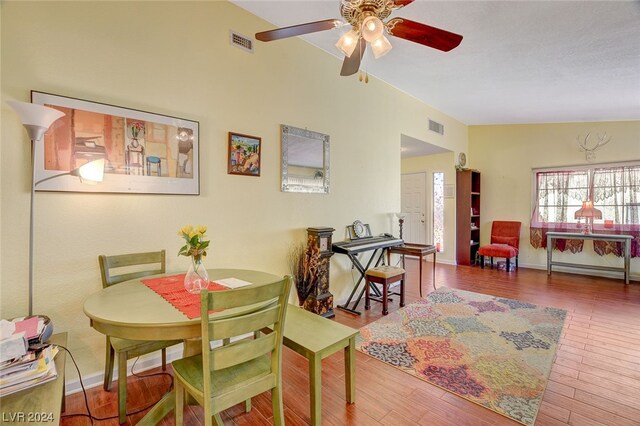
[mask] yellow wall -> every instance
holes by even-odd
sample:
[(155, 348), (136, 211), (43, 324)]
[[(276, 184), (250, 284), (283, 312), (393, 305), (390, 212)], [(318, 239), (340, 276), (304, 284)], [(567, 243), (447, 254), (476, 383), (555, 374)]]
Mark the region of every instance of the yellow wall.
[[(407, 158), (401, 160), (401, 173), (404, 174), (425, 172), (427, 179), (426, 189), (427, 209), (426, 215), (431, 218), (433, 214), (433, 172), (444, 172), (445, 181), (445, 185), (453, 184), (455, 186), (456, 177), (454, 165), (454, 152), (446, 152), (446, 153), (417, 157)], [(445, 223), (444, 236), (444, 251), (438, 254), (437, 258), (438, 262), (455, 263), (455, 198), (445, 198), (444, 203), (444, 219)], [(431, 227), (432, 219), (428, 220), (428, 226)]]
[[(297, 38), (258, 45), (252, 55), (228, 44), (230, 28), (248, 36), (270, 25), (227, 2), (3, 2), (1, 20), (2, 61), (1, 230), (1, 315), (5, 318), (27, 314), (27, 264), (30, 169), (27, 137), (15, 114), (5, 104), (6, 99), (28, 100), (31, 89), (200, 121), (200, 196), (36, 193), (34, 312), (50, 315), (57, 331), (69, 331), (69, 343), (85, 375), (102, 370), (104, 337), (89, 328), (89, 322), (82, 312), (83, 299), (101, 288), (96, 256), (167, 248), (169, 272), (186, 270), (187, 259), (175, 256), (181, 244), (175, 232), (186, 223), (208, 225), (212, 248), (206, 261), (208, 267), (245, 267), (281, 274), (287, 273), (286, 252), (291, 242), (304, 240), (308, 226), (334, 226), (334, 242), (343, 239), (345, 225), (359, 219), (370, 224), (374, 233), (392, 230), (388, 215), (400, 207), (400, 137), (402, 133), (427, 141), (427, 116), (446, 125), (448, 134), (434, 142), (456, 151), (467, 151), (467, 127), (373, 77), (367, 84), (339, 76), (341, 61)], [(331, 187), (329, 195), (280, 193), (280, 124), (284, 123), (331, 135)], [(227, 175), (227, 131), (262, 136), (262, 169), (260, 178)], [(344, 301), (352, 285), (351, 268), (345, 256), (335, 255), (332, 259), (331, 288), (338, 302)]]
[[(582, 138), (589, 132), (602, 134), (606, 131), (612, 141), (596, 151), (596, 162), (614, 162), (640, 159), (640, 121), (622, 122), (576, 123), (553, 124), (469, 126), (469, 149), (470, 167), (480, 170), (482, 187), (481, 218), (481, 244), (489, 243), (491, 224), (492, 220), (517, 220), (523, 223), (520, 246), (520, 264), (546, 268), (546, 252), (542, 249), (534, 249), (529, 242), (529, 226), (532, 210), (532, 169), (536, 168), (587, 164), (584, 153), (579, 151), (576, 139), (580, 134)], [(622, 260), (611, 255), (601, 257), (594, 253), (592, 244), (586, 242), (582, 253), (578, 255), (566, 254), (554, 254), (554, 259), (568, 262), (596, 264), (611, 266), (622, 266)], [(631, 263), (632, 276), (640, 273), (640, 262), (634, 259)]]
[[(2, 23), (3, 7), (3, 3), (0, 3), (0, 49), (3, 45), (2, 40), (2, 30), (3, 26)], [(2, 245), (0, 242), (0, 285), (2, 282)], [(0, 164), (2, 164), (2, 146), (4, 145), (3, 141), (2, 132), (0, 132)], [(2, 64), (2, 55), (0, 51), (0, 83), (3, 77)], [(3, 210), (4, 209), (0, 208), (0, 237), (2, 234), (1, 230), (3, 221), (2, 222)], [(0, 130), (4, 127), (3, 122), (4, 118), (4, 114), (0, 111)], [(2, 187), (2, 174), (0, 171), (0, 190)], [(0, 301), (0, 318), (5, 318), (2, 314), (1, 307), (2, 305)], [(2, 295), (1, 286), (0, 287), (0, 296)], [(0, 200), (2, 199), (2, 195), (0, 191)]]

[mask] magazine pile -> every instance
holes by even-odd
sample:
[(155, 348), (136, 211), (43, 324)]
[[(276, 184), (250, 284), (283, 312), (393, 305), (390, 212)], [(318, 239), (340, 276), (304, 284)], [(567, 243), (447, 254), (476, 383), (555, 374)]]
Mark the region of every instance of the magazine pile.
[(38, 345), (29, 347), (28, 337), (30, 330), (16, 331), (24, 328), (24, 324), (14, 323), (1, 319), (0, 348), (0, 398), (4, 396), (48, 382), (55, 379), (57, 375), (54, 359), (59, 349), (53, 345)]

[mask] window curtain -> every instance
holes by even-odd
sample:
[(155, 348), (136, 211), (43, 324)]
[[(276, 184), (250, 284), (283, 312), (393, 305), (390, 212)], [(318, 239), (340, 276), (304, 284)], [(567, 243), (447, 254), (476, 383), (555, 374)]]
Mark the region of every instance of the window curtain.
[(625, 167), (625, 177), (629, 187), (628, 194), (625, 201), (629, 207), (629, 213), (627, 223), (631, 224), (640, 225), (640, 166), (634, 166), (630, 167)]
[(624, 181), (625, 175), (623, 166), (614, 168), (595, 169), (592, 184), (594, 205), (604, 210), (603, 213), (605, 219), (613, 220), (614, 224), (620, 224), (625, 223), (624, 218), (624, 208), (625, 188)]
[[(595, 169), (592, 184), (594, 205), (603, 210), (603, 219), (613, 220), (613, 225), (605, 226), (601, 224), (594, 225), (594, 232), (605, 234), (623, 234), (632, 236), (631, 257), (640, 257), (640, 166), (628, 166), (626, 167), (619, 167)], [(594, 251), (600, 255), (611, 254), (618, 256), (623, 256), (622, 243), (595, 240), (594, 245)]]
[[(576, 224), (568, 222), (573, 221), (573, 213), (580, 206), (581, 201), (588, 198), (588, 173), (584, 171), (552, 171), (536, 173), (536, 203), (530, 224), (530, 243), (535, 248), (546, 248), (547, 242), (546, 234), (550, 231), (559, 232), (577, 232)], [(564, 239), (554, 239), (554, 249), (561, 251), (570, 250), (573, 254), (582, 251), (584, 240)], [(573, 209), (570, 217), (570, 210), (573, 205)]]

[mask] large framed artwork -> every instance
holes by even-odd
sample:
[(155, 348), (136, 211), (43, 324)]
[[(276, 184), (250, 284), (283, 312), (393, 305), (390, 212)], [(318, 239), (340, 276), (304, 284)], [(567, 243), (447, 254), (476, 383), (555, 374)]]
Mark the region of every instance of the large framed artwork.
[(228, 145), (228, 174), (234, 174), (250, 176), (260, 176), (261, 138), (237, 133), (229, 132)]
[[(32, 91), (31, 95), (33, 103), (47, 106), (61, 111), (66, 114), (54, 123), (46, 134), (41, 143), (36, 144), (35, 169), (36, 191), (107, 192), (114, 193), (181, 194), (199, 195), (199, 123), (195, 121), (100, 103), (40, 92)], [(55, 179), (43, 180), (73, 170), (87, 162), (105, 158), (105, 173), (103, 182), (96, 185), (85, 185), (73, 176), (61, 176)]]

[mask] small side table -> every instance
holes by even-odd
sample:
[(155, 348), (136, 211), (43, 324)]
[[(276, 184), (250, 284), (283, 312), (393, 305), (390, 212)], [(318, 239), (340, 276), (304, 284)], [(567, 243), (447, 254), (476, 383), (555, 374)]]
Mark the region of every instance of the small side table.
[(387, 252), (387, 263), (390, 263), (390, 254), (400, 254), (402, 258), (402, 267), (405, 268), (405, 255), (419, 256), (419, 272), (420, 278), (419, 277), (420, 297), (422, 297), (422, 283), (423, 279), (422, 270), (422, 260), (424, 256), (431, 254), (433, 255), (433, 288), (436, 289), (436, 255), (437, 251), (435, 245), (429, 245), (409, 243), (405, 243), (402, 245), (389, 248)]
[[(65, 353), (64, 349), (60, 349), (54, 360), (58, 377), (54, 380), (25, 389), (0, 399), (2, 425), (7, 421), (16, 424), (27, 424), (60, 425), (61, 413), (65, 408)], [(49, 341), (51, 343), (66, 346), (67, 342), (67, 332), (54, 334)]]

